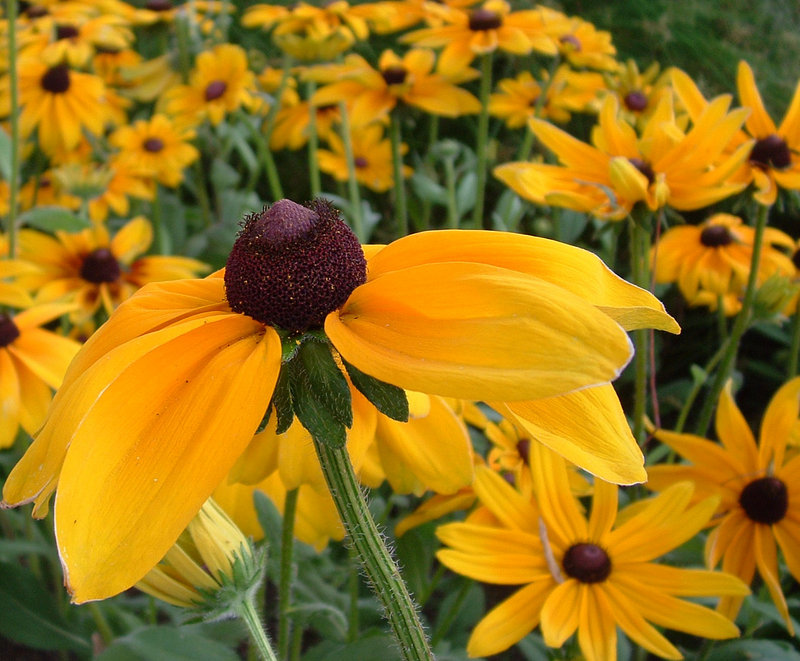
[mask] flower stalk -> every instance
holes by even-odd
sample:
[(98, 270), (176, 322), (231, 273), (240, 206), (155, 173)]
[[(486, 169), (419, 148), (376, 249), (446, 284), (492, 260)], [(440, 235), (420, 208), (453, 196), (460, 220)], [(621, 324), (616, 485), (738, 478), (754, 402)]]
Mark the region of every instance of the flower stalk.
[(486, 53), (481, 56), (481, 73), (479, 95), (481, 106), (478, 122), (476, 145), (476, 155), (477, 159), (476, 172), (476, 195), (472, 218), (472, 228), (477, 229), (482, 228), (488, 165), (487, 149), (489, 122), (489, 97), (492, 86), (492, 53)]
[(290, 637), (290, 621), (288, 616), (291, 600), (291, 591), (293, 568), (294, 528), (299, 489), (295, 488), (287, 491), (284, 507), (281, 536), (281, 554), (278, 611), (278, 652), (281, 659), (289, 659)]
[(6, 0), (6, 10), (8, 30), (8, 60), (10, 103), (9, 125), (10, 133), (10, 170), (7, 174), (9, 187), (9, 209), (7, 219), (6, 233), (8, 238), (8, 256), (13, 259), (16, 253), (16, 216), (19, 181), (19, 121), (18, 76), (16, 58), (16, 32), (17, 4), (16, 0)]

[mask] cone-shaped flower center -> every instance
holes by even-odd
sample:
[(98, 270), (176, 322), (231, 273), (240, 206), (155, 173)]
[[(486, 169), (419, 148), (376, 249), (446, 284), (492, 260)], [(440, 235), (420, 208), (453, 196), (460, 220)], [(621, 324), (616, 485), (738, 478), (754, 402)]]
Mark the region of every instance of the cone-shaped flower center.
[(633, 157), (629, 159), (630, 163), (640, 172), (647, 178), (649, 184), (652, 184), (655, 180), (655, 174), (652, 168), (648, 163), (641, 159)]
[(773, 134), (764, 138), (757, 140), (753, 147), (749, 157), (750, 162), (765, 169), (770, 167), (781, 169), (788, 167), (791, 163), (791, 156), (789, 148), (786, 142), (776, 134)]
[(114, 282), (120, 277), (121, 272), (119, 264), (116, 258), (108, 248), (98, 248), (85, 257), (80, 270), (80, 276), (85, 280), (96, 284)]
[(164, 142), (160, 138), (152, 137), (147, 139), (143, 142), (143, 146), (144, 150), (149, 152), (156, 153), (162, 151), (164, 148)]
[(64, 93), (70, 88), (70, 74), (68, 66), (64, 64), (59, 64), (49, 69), (42, 77), (40, 83), (42, 88), (46, 91), (55, 94)]
[(611, 562), (606, 552), (596, 544), (588, 543), (581, 543), (571, 546), (565, 553), (562, 563), (564, 571), (571, 577), (583, 583), (594, 583), (601, 582), (607, 579), (611, 572)]
[(0, 314), (0, 348), (4, 347), (12, 343), (20, 335), (20, 331), (12, 319), (8, 316), (4, 314)]
[(335, 209), (327, 201), (317, 200), (305, 207), (288, 200), (280, 200), (261, 212), (249, 216), (234, 245), (226, 265), (225, 282), (228, 303), (234, 311), (246, 314), (267, 325), (274, 325), (290, 331), (299, 331), (321, 326), (326, 316), (344, 303), (354, 289), (366, 281), (366, 261), (358, 239), (341, 219)]
[(766, 524), (773, 524), (782, 520), (788, 510), (788, 493), (786, 485), (783, 481), (773, 476), (767, 476), (750, 482), (742, 491), (739, 498), (739, 502), (747, 515), (754, 522)]
[(148, 0), (145, 6), (148, 9), (152, 11), (166, 11), (171, 10), (173, 6), (170, 0)]
[(560, 42), (572, 46), (574, 50), (580, 52), (582, 48), (581, 42), (578, 38), (573, 35), (565, 35), (560, 38)]
[(628, 93), (623, 100), (626, 107), (630, 110), (636, 112), (640, 112), (645, 110), (648, 104), (647, 96), (643, 92), (636, 90)]
[(56, 29), (56, 39), (59, 40), (73, 38), (79, 36), (79, 31), (75, 26), (71, 25), (58, 25)]
[(728, 245), (733, 242), (733, 236), (727, 227), (723, 225), (710, 225), (702, 230), (700, 236), (700, 240), (703, 245), (707, 247), (719, 247)]
[(212, 101), (223, 96), (227, 88), (227, 84), (224, 81), (216, 80), (207, 85), (205, 92), (205, 101)]
[(470, 14), (469, 21), (469, 28), (473, 31), (486, 31), (502, 27), (502, 16), (496, 12), (486, 9), (480, 8), (475, 10)]
[(405, 68), (401, 66), (395, 65), (382, 70), (381, 74), (387, 85), (401, 84), (405, 82), (407, 72)]

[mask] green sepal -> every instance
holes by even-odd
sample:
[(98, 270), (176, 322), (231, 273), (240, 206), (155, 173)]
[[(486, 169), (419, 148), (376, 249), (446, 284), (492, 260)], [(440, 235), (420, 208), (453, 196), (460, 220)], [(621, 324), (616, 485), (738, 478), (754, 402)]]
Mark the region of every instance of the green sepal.
[(294, 412), (298, 419), (314, 439), (331, 447), (344, 447), (347, 438), (345, 425), (335, 417), (332, 413), (317, 396), (319, 388), (313, 388), (304, 369), (289, 369), (289, 380)]
[[(349, 386), (343, 373), (335, 361), (331, 352), (331, 345), (327, 340), (321, 341), (307, 333), (299, 351), (299, 361), (309, 383), (314, 396), (320, 403), (332, 416), (336, 420), (347, 427), (351, 427), (353, 422), (352, 404)], [(298, 361), (294, 361), (291, 366), (295, 366)]]
[(382, 413), (391, 419), (407, 423), (409, 416), (409, 406), (407, 397), (403, 389), (388, 383), (379, 380), (366, 374), (342, 359), (343, 363), (353, 385)]
[(282, 366), (280, 370), (278, 378), (273, 395), (269, 411), (273, 410), (277, 416), (277, 423), (276, 434), (281, 434), (286, 432), (293, 422), (294, 416), (290, 384), (288, 374), (289, 368)]
[(282, 365), (287, 364), (296, 357), (303, 340), (303, 336), (294, 332), (288, 333), (279, 329), (276, 329), (281, 342), (282, 351), (281, 358)]

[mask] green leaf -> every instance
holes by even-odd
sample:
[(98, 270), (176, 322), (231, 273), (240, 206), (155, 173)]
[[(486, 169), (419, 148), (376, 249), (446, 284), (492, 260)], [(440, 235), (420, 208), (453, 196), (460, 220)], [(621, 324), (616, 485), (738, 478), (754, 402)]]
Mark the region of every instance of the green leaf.
[(53, 206), (41, 206), (29, 210), (18, 217), (18, 223), (21, 225), (26, 225), (43, 231), (50, 232), (61, 230), (68, 232), (76, 232), (92, 226), (88, 220), (79, 217), (74, 213), (61, 207)]
[(238, 661), (239, 657), (233, 650), (211, 639), (185, 629), (165, 626), (156, 626), (139, 629), (123, 637), (117, 639), (101, 654), (96, 657), (96, 661), (151, 661), (155, 659), (168, 659), (172, 661)]
[(326, 406), (316, 396), (317, 388), (312, 387), (307, 375), (302, 369), (291, 369), (295, 362), (289, 363), (289, 372), (290, 386), (294, 412), (301, 423), (317, 441), (324, 443), (332, 447), (343, 447), (346, 441), (346, 429), (344, 424), (334, 416)]
[(728, 661), (732, 659), (746, 659), (752, 661), (800, 661), (800, 653), (792, 648), (790, 644), (771, 640), (761, 639), (763, 640), (737, 640), (721, 643), (717, 643), (706, 657), (706, 661)]
[(347, 427), (352, 426), (352, 404), (349, 386), (344, 375), (336, 363), (331, 352), (330, 344), (326, 341), (322, 342), (315, 339), (304, 339), (299, 352), (299, 357), (314, 396), (328, 411), (334, 419)]
[(275, 414), (277, 415), (277, 426), (276, 433), (279, 434), (285, 433), (291, 425), (294, 419), (291, 391), (289, 381), (288, 370), (282, 368), (279, 373), (271, 404)]
[(393, 638), (386, 634), (381, 633), (369, 636), (365, 636), (352, 643), (334, 643), (330, 641), (326, 641), (316, 646), (303, 655), (303, 661), (340, 661), (344, 659), (379, 659), (383, 661), (399, 661), (401, 657), (397, 644)]
[(91, 644), (88, 640), (76, 634), (60, 613), (50, 593), (44, 589), (30, 570), (14, 563), (0, 562), (0, 634), (11, 640), (36, 649), (51, 650), (71, 650), (77, 652), (87, 653), (91, 651)]
[(353, 384), (380, 412), (392, 419), (407, 423), (409, 415), (409, 407), (407, 398), (403, 389), (379, 380), (362, 372), (352, 365), (343, 360), (347, 373)]

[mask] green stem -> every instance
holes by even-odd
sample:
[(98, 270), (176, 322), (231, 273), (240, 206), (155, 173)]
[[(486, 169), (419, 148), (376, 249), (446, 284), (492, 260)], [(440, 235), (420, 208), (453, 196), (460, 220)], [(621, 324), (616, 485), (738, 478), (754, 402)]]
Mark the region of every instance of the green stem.
[(728, 379), (736, 358), (741, 339), (750, 325), (757, 288), (758, 274), (760, 263), (762, 245), (769, 214), (769, 206), (760, 205), (756, 219), (750, 269), (741, 309), (736, 317), (728, 336), (728, 343), (711, 387), (706, 396), (695, 432), (698, 436), (705, 436), (713, 414), (719, 395)]
[(348, 642), (355, 642), (359, 636), (359, 604), (358, 606), (359, 595), (360, 575), (357, 566), (359, 559), (354, 548), (349, 546), (348, 550), (353, 561), (350, 569), (349, 582), (348, 586), (349, 590), (349, 596), (348, 625), (347, 638)]
[(309, 126), (308, 149), (309, 171), (309, 179), (312, 199), (318, 196), (321, 191), (321, 176), (317, 158), (317, 152), (319, 144), (319, 140), (316, 121), (317, 117), (317, 107), (311, 104), (311, 99), (316, 89), (316, 83), (312, 80), (306, 81), (306, 98), (309, 103)]
[(165, 240), (162, 216), (162, 212), (161, 185), (156, 181), (154, 197), (152, 205), (152, 216), (155, 250), (158, 255), (165, 255)]
[[(685, 401), (673, 430), (676, 434), (682, 432), (690, 411), (695, 400), (705, 384), (707, 380), (703, 379), (695, 382)], [(704, 369), (704, 374), (709, 374), (716, 366), (726, 351), (727, 340), (718, 350), (707, 363)]]
[(367, 238), (364, 234), (359, 186), (356, 176), (355, 161), (348, 113), (347, 108), (344, 102), (339, 103), (341, 118), (341, 131), (348, 173), (348, 188), (351, 211), (351, 218), (353, 231), (361, 243), (365, 243)]
[(204, 168), (199, 160), (195, 160), (192, 165), (195, 177), (194, 186), (195, 192), (201, 211), (201, 213), (205, 227), (210, 227), (213, 221), (213, 217), (211, 209), (211, 205), (207, 189), (207, 182)]
[[(648, 356), (648, 344), (650, 337), (647, 329), (636, 329), (634, 333), (635, 354), (634, 361), (635, 378), (634, 389), (633, 434), (635, 439), (641, 444), (645, 437), (645, 424), (647, 392)], [(629, 221), (632, 279), (635, 284), (648, 290), (650, 285), (648, 264), (650, 248), (650, 233), (631, 219)]]
[(478, 124), (476, 142), (476, 189), (475, 204), (472, 217), (472, 228), (479, 229), (483, 227), (483, 217), (485, 198), (485, 188), (487, 180), (488, 161), (487, 152), (489, 120), (489, 97), (492, 85), (492, 53), (486, 53), (481, 56), (481, 72), (479, 98), (481, 109), (478, 119)]
[(434, 645), (443, 639), (455, 619), (461, 610), (462, 605), (468, 594), (473, 584), (473, 580), (464, 578), (460, 589), (456, 597), (446, 613), (440, 619), (438, 625), (432, 635), (431, 641)]
[(720, 343), (724, 343), (726, 341), (728, 333), (727, 324), (727, 319), (725, 314), (724, 297), (723, 295), (718, 294), (717, 299), (717, 323), (719, 339)]
[(6, 232), (8, 239), (8, 256), (13, 259), (16, 254), (16, 218), (19, 181), (19, 112), (16, 37), (17, 0), (7, 0), (6, 5), (8, 32), (8, 59), (10, 94), (10, 111), (9, 122), (11, 147), (9, 181), (9, 208), (6, 227)]
[(273, 651), (266, 633), (263, 628), (261, 621), (252, 600), (248, 598), (242, 600), (237, 604), (236, 611), (237, 616), (244, 622), (250, 634), (252, 640), (256, 646), (262, 658), (267, 661), (277, 661), (277, 657)]
[(395, 207), (395, 219), (397, 239), (408, 234), (408, 221), (407, 202), (403, 169), (401, 130), (401, 122), (397, 112), (391, 113), (390, 130), (391, 147), (394, 179)]
[(787, 381), (798, 374), (798, 356), (800, 353), (800, 306), (799, 304), (792, 317), (791, 336), (790, 350), (789, 359), (787, 367)]
[(278, 613), (278, 654), (281, 659), (288, 659), (290, 646), (290, 622), (288, 614), (291, 602), (291, 593), (293, 569), (294, 527), (295, 522), (299, 488), (287, 491), (284, 506), (281, 542)]
[(347, 450), (343, 447), (333, 448), (315, 438), (314, 443), (328, 486), (350, 541), (358, 553), (374, 592), (383, 605), (386, 617), (399, 644), (402, 656), (407, 661), (433, 660), (433, 656), (417, 613), (416, 607), (393, 559), (371, 515), (360, 486), (357, 482)]
[(459, 223), (459, 217), (457, 205), (455, 164), (453, 157), (447, 156), (443, 160), (445, 175), (445, 182), (447, 194), (447, 227), (450, 229), (458, 229)]
[(108, 645), (114, 640), (114, 634), (98, 603), (96, 602), (89, 602), (86, 605), (91, 615), (100, 636), (105, 644)]

